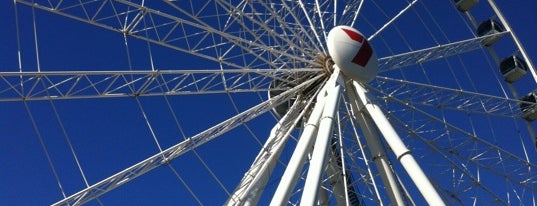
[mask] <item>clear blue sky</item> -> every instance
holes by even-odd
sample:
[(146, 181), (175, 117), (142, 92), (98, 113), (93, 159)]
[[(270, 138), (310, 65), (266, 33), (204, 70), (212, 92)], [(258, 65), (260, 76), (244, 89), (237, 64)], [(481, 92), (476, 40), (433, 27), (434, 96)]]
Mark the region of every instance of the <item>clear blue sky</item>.
[[(75, 100), (58, 101), (54, 103), (91, 185), (158, 152), (157, 148), (135, 101), (131, 99)], [(24, 106), (21, 102), (0, 102), (0, 163), (0, 205), (47, 205), (63, 199)], [(37, 17), (41, 67), (47, 70), (115, 70), (128, 68), (124, 46), (123, 37), (119, 34), (36, 10)], [(195, 205), (194, 201), (173, 173), (166, 166), (157, 169), (101, 198), (104, 205), (151, 205), (158, 204), (181, 205)], [(257, 153), (258, 146), (245, 127), (240, 127), (198, 149), (199, 154), (231, 192)], [(69, 195), (85, 187), (49, 102), (27, 102), (54, 163), (65, 191)], [(236, 114), (227, 94), (200, 96), (177, 96), (169, 98), (187, 136), (191, 136)], [(497, 3), (507, 18), (531, 58), (537, 56), (537, 3), (529, 0), (498, 0)], [(219, 205), (227, 197), (193, 153), (189, 153), (175, 160), (173, 165), (194, 191), (203, 191), (201, 197), (206, 205)], [(162, 147), (166, 148), (179, 142), (183, 138), (177, 129), (166, 104), (160, 96), (140, 99)], [(0, 71), (18, 71), (14, 10), (12, 1), (1, 1), (0, 6)], [(215, 68), (213, 63), (200, 62), (198, 58), (187, 57), (175, 51), (152, 46), (157, 68), (168, 69)], [(31, 10), (25, 6), (19, 6), (20, 31), (24, 71), (36, 71)], [(270, 130), (273, 118), (267, 115), (248, 123), (256, 135), (263, 141)], [(259, 101), (258, 94), (237, 94), (232, 96), (242, 111)], [(132, 51), (133, 62), (141, 68), (148, 68), (149, 64), (145, 52)], [(525, 81), (529, 84), (518, 85), (523, 93), (533, 90), (536, 86), (527, 76)], [(145, 43), (135, 40), (129, 40), (133, 48), (146, 48)], [(454, 25), (444, 25), (445, 31), (457, 30)], [(272, 187), (278, 183), (271, 180), (268, 184)], [(0, 90), (6, 87), (0, 79)], [(402, 28), (413, 25), (409, 23), (400, 25)], [(283, 154), (286, 159), (290, 156), (288, 152)]]

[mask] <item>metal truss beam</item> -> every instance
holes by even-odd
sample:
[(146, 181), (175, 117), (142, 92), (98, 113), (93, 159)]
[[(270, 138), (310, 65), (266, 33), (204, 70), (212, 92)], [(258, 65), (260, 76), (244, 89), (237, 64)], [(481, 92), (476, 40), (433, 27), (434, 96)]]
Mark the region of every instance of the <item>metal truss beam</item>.
[(347, 94), (351, 102), (350, 106), (351, 106), (354, 117), (362, 131), (364, 137), (370, 152), (372, 161), (376, 164), (377, 170), (386, 189), (391, 204), (401, 206), (405, 205), (402, 194), (391, 167), (391, 163), (387, 155), (385, 148), (380, 139), (377, 128), (376, 129), (373, 121), (365, 109), (363, 104), (358, 100), (357, 92), (352, 85), (352, 82), (348, 82), (347, 88)]
[(335, 118), (340, 100), (341, 94), (345, 87), (345, 84), (342, 76), (337, 66), (334, 66), (334, 72), (326, 84), (327, 86), (325, 91), (321, 91), (321, 95), (325, 95), (324, 109), (323, 107), (322, 115), (319, 120), (319, 125), (310, 161), (306, 179), (304, 185), (304, 189), (301, 198), (300, 205), (303, 206), (315, 205), (320, 198), (319, 195), (319, 191), (322, 185), (322, 176), (327, 164), (329, 155), (330, 141), (333, 134), (333, 125), (335, 121)]
[[(317, 93), (316, 102), (310, 114), (301, 134), (296, 146), (274, 194), (270, 204), (272, 206), (278, 206), (287, 204), (295, 186), (296, 185), (305, 162), (307, 159), (307, 154), (310, 153), (318, 131), (319, 122), (325, 105), (325, 96)], [(326, 84), (321, 91), (325, 90)]]
[(500, 37), (510, 32), (506, 31), (507, 32), (503, 32), (465, 40), (437, 46), (410, 52), (386, 57), (378, 58), (379, 64), (380, 73), (408, 66), (420, 64), (426, 62), (461, 54), (473, 51), (484, 47), (482, 43), (485, 40), (483, 39)]
[(379, 97), (388, 100), (395, 98), (417, 105), (462, 111), (467, 112), (494, 116), (522, 118), (523, 114), (519, 108), (520, 103), (536, 105), (535, 103), (527, 102), (501, 97), (472, 92), (461, 90), (430, 85), (407, 81), (394, 79), (386, 77), (378, 77), (368, 88), (380, 94)]
[(318, 76), (291, 89), (283, 93), (257, 105), (235, 116), (183, 141), (161, 152), (126, 169), (80, 191), (54, 204), (54, 206), (63, 205), (80, 205), (90, 201), (156, 168), (163, 165), (168, 164), (174, 159), (206, 143), (240, 125), (270, 110), (274, 107), (288, 100), (310, 84), (323, 76)]
[[(195, 20), (201, 18), (188, 13), (172, 14), (168, 11), (158, 11), (141, 4), (126, 0), (116, 0), (68, 1), (24, 0), (16, 0), (16, 2), (25, 5), (113, 31), (189, 54), (193, 55), (237, 69), (247, 69), (256, 66), (275, 68), (283, 68), (304, 67), (310, 64), (315, 64), (312, 59), (308, 59), (301, 55), (292, 54), (293, 47), (286, 44), (286, 48), (279, 48), (265, 42), (267, 38), (254, 37), (250, 38), (243, 37), (244, 30), (230, 31), (224, 31), (211, 25), (203, 24)], [(222, 11), (222, 16), (213, 17), (219, 23), (224, 16), (229, 17), (229, 13), (222, 8), (214, 8)], [(251, 62), (244, 62), (244, 58), (251, 59)], [(156, 4), (157, 2), (147, 2)]]
[[(394, 99), (397, 104), (402, 105), (407, 108), (406, 112), (412, 112), (414, 116), (424, 116), (418, 121), (397, 118), (399, 117), (410, 116), (408, 115), (392, 113), (390, 117), (396, 119), (398, 124), (405, 128), (406, 131), (412, 131), (411, 134), (418, 137), (429, 146), (434, 147), (436, 150), (441, 151), (443, 156), (447, 156), (449, 160), (460, 160), (454, 162), (467, 162), (501, 177), (514, 184), (522, 186), (533, 191), (537, 191), (536, 180), (537, 182), (537, 166), (529, 161), (522, 158), (502, 148), (496, 144), (487, 141), (491, 137), (483, 137), (473, 134), (434, 116), (411, 105), (406, 104), (404, 100)], [(501, 138), (512, 138), (512, 136), (507, 137), (498, 137)], [(421, 137), (427, 135), (427, 139)]]
[(410, 151), (403, 142), (398, 134), (395, 130), (392, 125), (383, 112), (376, 104), (371, 101), (365, 88), (354, 80), (353, 84), (355, 91), (356, 89), (358, 99), (364, 107), (365, 111), (368, 113), (387, 143), (388, 144), (398, 160), (406, 171), (423, 197), (429, 205), (446, 205), (430, 181), (416, 161)]
[[(244, 176), (233, 193), (230, 197), (225, 205), (257, 205), (260, 197), (271, 175), (273, 170), (276, 165), (290, 134), (302, 118), (305, 113), (306, 106), (310, 105), (313, 99), (313, 98), (304, 96), (299, 96), (295, 101), (292, 107), (290, 107), (288, 113), (284, 115), (272, 130), (269, 137), (249, 169)], [(307, 101), (308, 97), (311, 101)]]
[(234, 70), (194, 70), (130, 71), (67, 71), (45, 72), (0, 72), (0, 101), (52, 100), (65, 99), (96, 98), (126, 97), (141, 96), (202, 94), (252, 92), (275, 90), (285, 90), (290, 88), (275, 87), (269, 88), (270, 83), (275, 79), (295, 85), (314, 76), (320, 69), (285, 69), (275, 70), (269, 69), (263, 70), (259, 69), (244, 70), (236, 69)]

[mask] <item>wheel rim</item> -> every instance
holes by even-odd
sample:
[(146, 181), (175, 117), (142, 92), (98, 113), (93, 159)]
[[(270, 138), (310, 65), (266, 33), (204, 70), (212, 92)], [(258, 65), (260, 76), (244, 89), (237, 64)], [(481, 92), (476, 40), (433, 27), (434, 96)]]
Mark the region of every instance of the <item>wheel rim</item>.
[[(517, 97), (530, 91), (517, 85), (532, 85), (535, 80), (528, 74), (515, 85), (505, 83), (499, 73), (495, 56), (509, 56), (518, 51), (510, 32), (496, 34), (504, 37), (491, 49), (480, 46), (482, 39), (475, 38), (471, 19), (494, 16), (493, 9), (484, 1), (471, 12), (469, 21), (449, 0), (433, 7), (418, 1), (397, 3), (388, 7), (372, 2), (351, 1), (337, 7), (331, 1), (307, 3), (291, 2), (275, 3), (245, 2), (234, 4), (218, 1), (205, 4), (182, 2), (154, 3), (115, 1), (93, 1), (82, 6), (77, 3), (16, 1), (17, 32), (23, 73), (13, 70), (2, 71), (3, 82), (0, 88), (5, 107), (13, 109), (20, 121), (4, 121), (9, 135), (27, 140), (13, 145), (33, 151), (42, 159), (30, 169), (16, 165), (9, 175), (34, 176), (23, 182), (26, 187), (43, 179), (30, 171), (47, 171), (48, 191), (38, 202), (53, 203), (92, 185), (118, 172), (205, 130), (265, 101), (272, 80), (296, 79), (300, 84), (315, 78), (324, 78), (323, 65), (315, 61), (320, 54), (327, 54), (325, 37), (334, 24), (352, 25), (368, 36), (379, 57), (381, 73), (366, 87), (423, 168), (446, 203), (455, 204), (532, 203), (534, 194), (535, 164), (528, 160), (534, 156), (531, 123), (524, 122)], [(185, 204), (220, 204), (229, 198), (259, 151), (277, 120), (266, 108), (262, 114), (246, 123), (235, 122), (236, 128), (136, 179), (92, 201), (97, 204), (107, 204), (124, 201), (123, 196), (136, 202), (156, 195), (165, 202), (179, 202)], [(342, 134), (347, 163), (357, 197), (365, 204), (377, 204), (388, 199), (364, 142), (356, 142), (354, 136), (363, 132), (350, 117), (349, 97), (343, 97), (335, 130)], [(62, 38), (49, 37), (59, 34), (48, 32), (54, 22), (74, 24), (73, 30), (86, 27), (100, 31), (96, 39), (108, 39), (100, 46), (91, 47), (93, 43), (77, 43), (78, 47), (59, 46), (65, 50), (50, 47), (55, 44), (79, 41), (75, 32)], [(283, 172), (302, 130), (295, 130), (259, 202), (269, 202)], [(420, 204), (424, 201), (392, 154), (388, 153), (403, 192), (411, 194), (405, 201)], [(87, 61), (82, 58), (114, 47), (114, 54), (102, 54), (102, 62)], [(304, 182), (300, 179), (289, 202), (298, 204)], [(73, 62), (53, 62), (61, 54), (67, 55), (74, 50)], [(112, 31), (106, 31), (67, 19), (73, 17)], [(55, 6), (60, 18), (40, 10)], [(459, 23), (460, 31), (454, 32), (441, 26)], [(458, 19), (446, 21), (436, 14), (441, 11)], [(40, 21), (41, 16), (50, 16), (51, 22)], [(329, 200), (334, 201), (332, 190), (328, 189)], [(71, 71), (71, 67), (78, 69), (87, 65), (91, 68)], [(505, 136), (514, 137), (507, 144)], [(5, 157), (12, 166), (15, 161)], [(272, 88), (286, 91), (290, 88)]]

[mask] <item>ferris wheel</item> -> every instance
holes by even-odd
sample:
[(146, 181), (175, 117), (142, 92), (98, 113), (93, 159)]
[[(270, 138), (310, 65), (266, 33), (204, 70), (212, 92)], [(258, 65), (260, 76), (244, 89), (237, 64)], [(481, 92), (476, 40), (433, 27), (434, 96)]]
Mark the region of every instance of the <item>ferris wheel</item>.
[(20, 205), (50, 204), (55, 205), (150, 205), (159, 204), (192, 205), (536, 205), (537, 188), (536, 139), (533, 122), (537, 117), (537, 75), (531, 59), (494, 0), (324, 1), (291, 1), (85, 0), (73, 1), (51, 0), (15, 0), (5, 18), (10, 21), (7, 59), (0, 68), (0, 127), (2, 131), (2, 203)]

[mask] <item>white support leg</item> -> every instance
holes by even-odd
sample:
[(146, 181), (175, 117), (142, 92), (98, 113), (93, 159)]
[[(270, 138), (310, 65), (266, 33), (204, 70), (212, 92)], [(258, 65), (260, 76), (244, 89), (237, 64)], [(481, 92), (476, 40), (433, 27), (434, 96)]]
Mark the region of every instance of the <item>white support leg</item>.
[(376, 166), (384, 186), (385, 186), (390, 200), (391, 205), (401, 206), (405, 205), (401, 192), (398, 186), (397, 181), (389, 165), (389, 161), (387, 157), (386, 152), (384, 148), (381, 143), (380, 138), (370, 117), (366, 116), (367, 111), (360, 111), (365, 106), (358, 99), (356, 96), (356, 92), (353, 88), (349, 86), (348, 91), (348, 95), (351, 102), (351, 106), (353, 110), (354, 116), (363, 132), (369, 149), (372, 156), (372, 160)]
[(334, 119), (338, 105), (340, 96), (344, 86), (343, 78), (340, 76), (339, 69), (335, 66), (335, 70), (327, 84), (328, 87), (326, 91), (326, 102), (320, 122), (316, 140), (305, 183), (301, 199), (300, 205), (305, 206), (311, 206), (316, 204), (318, 191), (321, 185), (321, 177), (326, 164), (328, 149), (330, 145), (330, 137), (332, 136), (332, 132)]
[(304, 113), (303, 109), (307, 105), (303, 98), (299, 96), (293, 105), (288, 111), (273, 128), (265, 144), (238, 186), (228, 200), (225, 205), (229, 206), (238, 205), (244, 206), (257, 205), (260, 197), (278, 161), (280, 155), (290, 134)]
[(310, 153), (311, 149), (318, 131), (319, 120), (323, 111), (325, 98), (322, 91), (317, 97), (317, 101), (300, 137), (290, 160), (271, 201), (270, 206), (277, 206), (286, 205), (296, 184), (308, 153)]
[(369, 102), (365, 89), (358, 82), (353, 82), (353, 85), (361, 102), (381, 132), (389, 146), (394, 152), (397, 158), (401, 163), (404, 169), (405, 169), (412, 180), (429, 205), (445, 205), (445, 204), (438, 193), (417, 163), (411, 154), (410, 150), (406, 147), (396, 132), (379, 107), (373, 103)]

